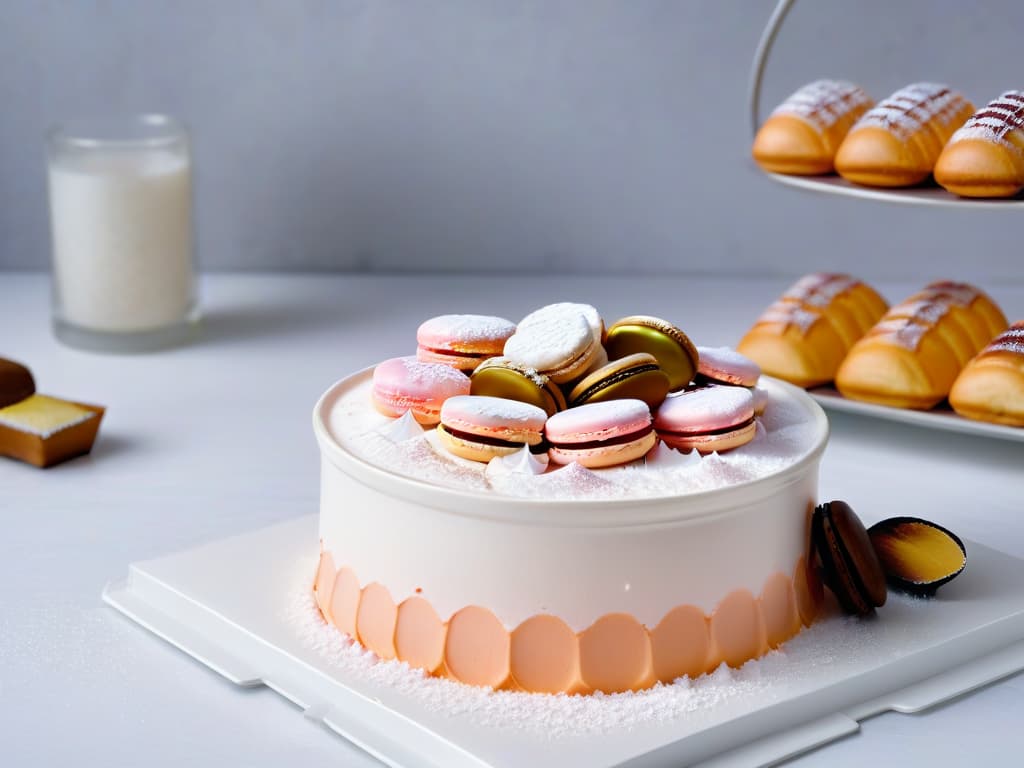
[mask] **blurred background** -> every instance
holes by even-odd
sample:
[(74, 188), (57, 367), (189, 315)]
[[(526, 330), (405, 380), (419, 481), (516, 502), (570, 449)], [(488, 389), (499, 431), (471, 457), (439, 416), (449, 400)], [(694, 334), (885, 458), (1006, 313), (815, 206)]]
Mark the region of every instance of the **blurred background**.
[[(428, 271), (789, 275), (816, 269), (843, 269), (871, 280), (952, 277), (988, 284), (1022, 281), (1019, 227), (1004, 214), (906, 208), (794, 191), (762, 177), (749, 159), (748, 72), (758, 37), (774, 5), (774, 0), (447, 0), (443, 3), (390, 0), (150, 0), (5, 0), (0, 10), (0, 269), (48, 269), (50, 256), (42, 137), (50, 123), (78, 114), (161, 110), (185, 118), (194, 133), (198, 256), (203, 271), (265, 270)], [(768, 110), (803, 83), (825, 76), (855, 80), (878, 100), (904, 84), (921, 79), (949, 82), (979, 105), (1020, 82), (1019, 55), (1024, 3), (1008, 0), (969, 4), (959, 0), (818, 0), (795, 4), (768, 65), (762, 105)]]

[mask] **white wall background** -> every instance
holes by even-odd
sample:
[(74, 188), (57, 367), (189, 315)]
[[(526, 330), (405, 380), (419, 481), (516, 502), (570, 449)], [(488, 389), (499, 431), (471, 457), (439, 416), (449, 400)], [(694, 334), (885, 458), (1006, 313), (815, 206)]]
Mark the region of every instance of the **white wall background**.
[[(150, 0), (4, 0), (0, 13), (0, 268), (46, 268), (49, 259), (42, 142), (46, 126), (63, 116), (100, 111), (166, 110), (190, 122), (196, 143), (199, 257), (205, 269), (660, 272), (790, 274), (819, 268), (849, 270), (871, 279), (953, 277), (981, 281), (1024, 281), (1020, 244), (1024, 223), (1010, 213), (955, 213), (814, 196), (778, 186), (759, 175), (748, 159), (747, 75), (755, 43), (774, 3), (770, 0), (279, 0)], [(805, 0), (795, 6), (769, 66), (764, 97), (768, 108), (804, 82), (824, 75), (854, 78), (879, 98), (914, 79), (944, 80), (981, 103), (1010, 87), (1024, 88), (1020, 59), (1024, 4), (1014, 0), (968, 3), (961, 0)]]

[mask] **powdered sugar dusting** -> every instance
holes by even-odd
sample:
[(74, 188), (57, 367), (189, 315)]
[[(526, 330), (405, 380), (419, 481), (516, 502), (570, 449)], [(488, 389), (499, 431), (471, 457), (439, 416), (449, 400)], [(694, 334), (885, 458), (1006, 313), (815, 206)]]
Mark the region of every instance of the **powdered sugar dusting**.
[(783, 294), (783, 299), (790, 299), (808, 304), (817, 307), (826, 307), (838, 296), (850, 290), (860, 282), (848, 275), (827, 273), (814, 273), (801, 278)]
[(983, 353), (1007, 352), (1024, 355), (1024, 323), (1017, 323), (1002, 333), (985, 349)]
[(515, 332), (516, 324), (502, 317), (471, 314), (448, 314), (432, 318), (421, 324), (417, 331), (417, 341), (422, 344), (426, 343), (441, 349), (459, 349), (462, 343), (477, 344), (485, 342), (503, 342)]
[(821, 79), (801, 87), (773, 111), (772, 115), (792, 115), (800, 118), (823, 131), (854, 109), (870, 104), (871, 99), (863, 89), (850, 82), (838, 80)]
[(594, 339), (593, 331), (584, 314), (573, 304), (557, 304), (544, 307), (530, 314), (521, 321), (514, 335), (505, 343), (504, 354), (515, 361), (542, 371), (556, 371), (570, 363), (586, 351)]
[(435, 363), (428, 363), (419, 361), (414, 357), (408, 356), (400, 358), (404, 366), (406, 376), (408, 381), (418, 386), (426, 386), (444, 383), (458, 386), (464, 384), (468, 379), (465, 374), (457, 369), (447, 365)]
[(777, 323), (787, 328), (791, 326), (795, 327), (805, 336), (813, 326), (817, 322), (824, 316), (816, 310), (804, 308), (800, 303), (783, 299), (773, 303), (762, 313), (757, 322), (758, 324), (767, 323)]
[(596, 308), (590, 304), (569, 302), (561, 302), (549, 305), (545, 309), (549, 311), (570, 313), (577, 312), (583, 315), (591, 329), (593, 336), (598, 343), (601, 342), (604, 325), (600, 314)]
[(481, 371), (485, 371), (491, 368), (506, 368), (514, 370), (523, 375), (538, 387), (543, 388), (549, 381), (548, 377), (540, 373), (536, 368), (519, 363), (506, 356), (503, 355), (490, 358), (482, 363), (474, 372), (474, 374)]
[(424, 432), (424, 428), (416, 421), (411, 411), (407, 410), (402, 416), (390, 423), (383, 426), (378, 432), (392, 442), (399, 443), (422, 436)]
[(466, 460), (448, 453), (432, 429), (398, 443), (386, 436), (388, 426), (397, 422), (376, 412), (370, 404), (370, 382), (362, 382), (336, 401), (327, 418), (331, 434), (353, 455), (394, 474), (442, 487), (489, 493), (495, 496), (557, 500), (593, 499), (599, 500), (677, 496), (720, 488), (780, 471), (805, 457), (815, 439), (816, 430), (802, 406), (766, 386), (767, 406), (759, 421), (763, 426), (748, 444), (713, 458), (700, 459), (656, 446), (647, 459), (625, 466), (589, 470), (578, 465), (548, 465), (538, 474), (517, 471), (506, 472), (488, 464)]
[(913, 351), (917, 349), (925, 335), (949, 312), (952, 305), (969, 306), (979, 297), (980, 292), (970, 284), (947, 281), (939, 281), (930, 284), (922, 291), (890, 309), (882, 319), (870, 332), (871, 336)]
[(699, 451), (693, 450), (689, 452), (682, 452), (660, 441), (644, 456), (642, 466), (649, 470), (657, 468), (690, 468), (698, 465), (702, 462), (702, 457)]
[(485, 474), (492, 486), (496, 483), (500, 485), (503, 478), (519, 475), (525, 475), (530, 476), (542, 474), (548, 467), (548, 458), (546, 454), (535, 455), (530, 451), (528, 446), (524, 444), (519, 450), (512, 454), (493, 458), (486, 466)]
[(934, 299), (925, 299), (909, 300), (892, 308), (888, 314), (892, 317), (903, 317), (912, 318), (921, 323), (928, 325), (934, 325), (949, 312), (950, 306), (948, 301), (943, 301), (941, 296)]
[(482, 428), (514, 425), (522, 427), (531, 427), (538, 430), (542, 428), (547, 418), (546, 412), (537, 406), (522, 402), (503, 398), (480, 395), (462, 395), (449, 398), (443, 404), (441, 410), (441, 419), (443, 423), (454, 426), (465, 423), (472, 423)]
[(495, 476), (490, 477), (492, 489), (505, 495), (526, 498), (559, 500), (583, 498), (623, 498), (623, 489), (612, 483), (605, 472), (600, 472), (586, 468), (575, 461), (563, 467), (531, 477)]
[(977, 111), (950, 139), (950, 144), (969, 139), (979, 139), (998, 144), (1019, 154), (1023, 151), (1020, 146), (1008, 140), (1007, 137), (1011, 132), (1024, 130), (1024, 92), (1012, 90), (1002, 94), (983, 108)]
[(925, 334), (933, 327), (919, 323), (913, 317), (890, 317), (882, 319), (872, 330), (870, 335), (879, 339), (907, 349), (913, 351), (918, 348)]
[(966, 307), (971, 305), (980, 295), (980, 290), (966, 283), (960, 283), (949, 281), (940, 281), (929, 284), (920, 295), (930, 298), (935, 297), (945, 297), (958, 305)]
[(962, 96), (945, 85), (923, 82), (906, 86), (872, 108), (858, 121), (853, 130), (863, 127), (872, 126), (884, 128), (903, 140), (907, 139), (934, 119), (944, 126), (948, 126), (965, 103)]
[(612, 436), (643, 428), (651, 423), (650, 410), (645, 402), (637, 399), (619, 399), (585, 404), (555, 414), (549, 418), (545, 427), (545, 434), (550, 440), (562, 443), (580, 443), (606, 439)]

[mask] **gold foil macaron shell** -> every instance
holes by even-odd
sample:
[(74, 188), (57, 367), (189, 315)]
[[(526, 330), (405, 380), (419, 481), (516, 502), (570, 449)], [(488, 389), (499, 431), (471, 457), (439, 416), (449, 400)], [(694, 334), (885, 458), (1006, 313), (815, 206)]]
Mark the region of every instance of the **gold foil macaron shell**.
[(497, 356), (488, 359), (479, 365), (471, 375), (470, 394), (504, 398), (534, 405), (545, 410), (549, 416), (566, 409), (566, 401), (560, 388), (545, 375), (527, 365), (520, 364), (504, 356)]
[(605, 345), (609, 359), (616, 360), (632, 354), (645, 353), (653, 355), (661, 368), (669, 377), (671, 392), (680, 389), (692, 381), (698, 369), (699, 355), (695, 346), (686, 334), (676, 326), (662, 319), (648, 316), (629, 316), (616, 321), (607, 330)]
[(965, 569), (967, 557), (966, 549), (962, 541), (956, 535), (939, 525), (919, 518), (909, 517), (897, 517), (881, 521), (870, 528), (868, 534), (890, 586), (899, 590), (922, 596), (931, 596), (941, 586), (957, 576)]

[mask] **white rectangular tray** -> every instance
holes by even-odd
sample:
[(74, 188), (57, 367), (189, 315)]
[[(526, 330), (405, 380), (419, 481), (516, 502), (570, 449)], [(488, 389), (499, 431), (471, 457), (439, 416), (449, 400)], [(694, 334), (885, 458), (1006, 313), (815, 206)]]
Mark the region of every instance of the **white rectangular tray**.
[[(131, 565), (128, 577), (107, 586), (102, 598), (118, 610), (240, 686), (266, 685), (305, 709), (307, 716), (319, 721), (391, 766), (502, 767), (518, 766), (676, 766), (704, 761), (713, 766), (762, 765), (782, 760), (857, 730), (859, 720), (884, 711), (917, 712), (1024, 668), (1024, 565), (1023, 561), (970, 542), (968, 571), (940, 591), (940, 598), (927, 602), (903, 598), (891, 600), (877, 619), (856, 623), (857, 642), (836, 650), (835, 659), (753, 698), (739, 699), (676, 722), (649, 724), (602, 733), (548, 738), (513, 729), (476, 726), (463, 715), (443, 714), (392, 688), (333, 666), (303, 639), (285, 610), (294, 599), (296, 563), (314, 563), (317, 546), (317, 516), (308, 517), (202, 546), (189, 551)], [(800, 653), (792, 650), (789, 661), (800, 671)]]
[(972, 420), (958, 415), (946, 402), (927, 411), (889, 407), (845, 398), (833, 386), (822, 386), (807, 391), (820, 404), (827, 409), (912, 425), (924, 428), (1005, 440), (1024, 442), (1024, 428)]

